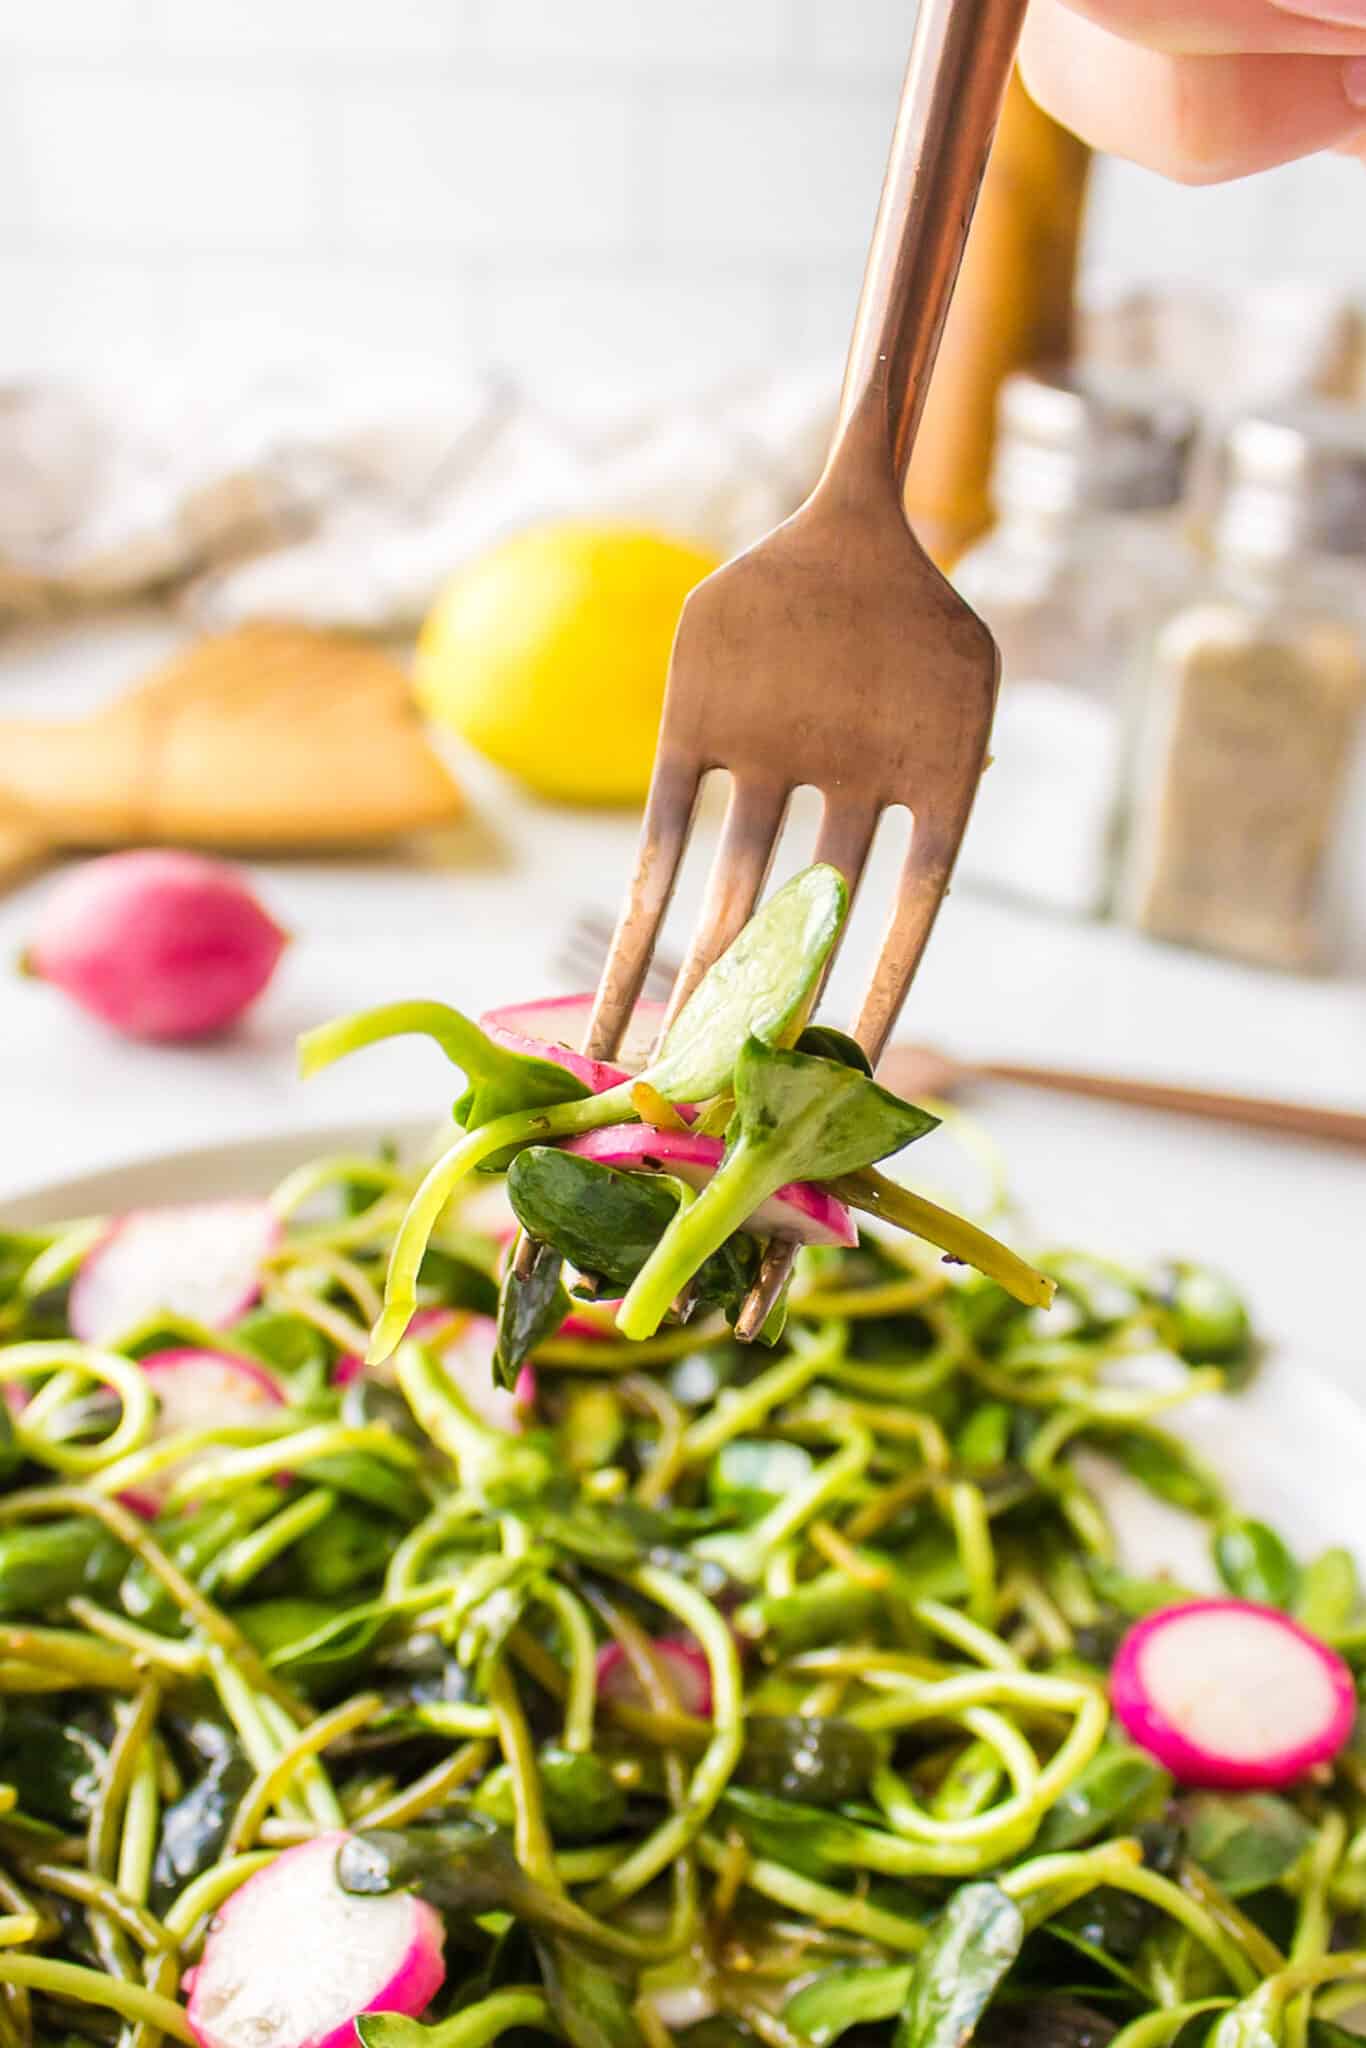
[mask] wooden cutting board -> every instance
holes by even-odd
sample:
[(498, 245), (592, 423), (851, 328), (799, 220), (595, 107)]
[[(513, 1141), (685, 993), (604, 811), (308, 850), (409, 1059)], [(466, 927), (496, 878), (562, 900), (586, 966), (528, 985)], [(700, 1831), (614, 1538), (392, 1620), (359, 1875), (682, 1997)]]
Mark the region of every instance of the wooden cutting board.
[(85, 719), (67, 722), (0, 720), (0, 881), (54, 851), (163, 842), (234, 852), (361, 848), (449, 821), (463, 809), (460, 793), (424, 735), (403, 669), (385, 653), (356, 639), (289, 625), (254, 624), (205, 640), (178, 654), (111, 704)]

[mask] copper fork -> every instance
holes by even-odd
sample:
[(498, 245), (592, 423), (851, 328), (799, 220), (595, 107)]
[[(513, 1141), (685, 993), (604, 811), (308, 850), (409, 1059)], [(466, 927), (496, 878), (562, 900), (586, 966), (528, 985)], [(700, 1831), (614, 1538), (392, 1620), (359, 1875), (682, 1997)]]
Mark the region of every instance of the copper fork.
[[(899, 1013), (949, 879), (984, 763), (998, 679), (998, 653), (986, 628), (932, 565), (906, 524), (901, 495), (914, 437), (1019, 33), (1025, 0), (922, 0), (849, 354), (837, 425), (823, 475), (805, 504), (773, 533), (697, 586), (684, 607), (674, 646), (658, 750), (634, 875), (608, 951), (584, 1046), (595, 1057), (610, 1057), (639, 996), (686, 847), (703, 776), (720, 767), (733, 781), (701, 915), (668, 1002), (670, 1019), (749, 917), (764, 886), (792, 791), (809, 784), (824, 796), (815, 859), (837, 866), (856, 890), (881, 814), (899, 804), (912, 813), (912, 837), (883, 944), (852, 1029), (875, 1061)], [(785, 1281), (792, 1250), (774, 1241), (736, 1328), (743, 1337), (758, 1331)]]

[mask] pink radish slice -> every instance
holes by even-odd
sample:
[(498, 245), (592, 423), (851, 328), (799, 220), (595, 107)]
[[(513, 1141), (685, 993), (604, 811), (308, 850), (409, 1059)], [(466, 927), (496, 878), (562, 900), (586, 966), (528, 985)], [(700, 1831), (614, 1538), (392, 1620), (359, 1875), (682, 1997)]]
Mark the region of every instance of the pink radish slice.
[(1351, 1733), (1357, 1709), (1356, 1687), (1350, 1670), (1336, 1652), (1278, 1610), (1235, 1599), (1207, 1599), (1159, 1611), (1138, 1623), (1123, 1639), (1111, 1672), (1111, 1695), (1115, 1713), (1129, 1735), (1187, 1785), (1223, 1789), (1285, 1786), (1337, 1754)]
[[(149, 1354), (139, 1362), (157, 1397), (157, 1415), (149, 1440), (153, 1444), (182, 1432), (218, 1426), (250, 1426), (260, 1420), (263, 1411), (286, 1404), (283, 1392), (265, 1368), (237, 1355), (180, 1347)], [(121, 1497), (127, 1506), (142, 1514), (154, 1517), (174, 1482), (186, 1468), (182, 1463)]]
[[(703, 1718), (711, 1717), (713, 1703), (710, 1667), (704, 1653), (690, 1637), (668, 1636), (654, 1638), (651, 1647), (666, 1669), (677, 1695), (679, 1707), (683, 1712)], [(600, 1697), (634, 1705), (647, 1705), (645, 1694), (620, 1643), (613, 1641), (600, 1648), (597, 1659), (597, 1690)]]
[[(725, 1153), (721, 1139), (695, 1133), (664, 1132), (642, 1125), (616, 1125), (583, 1134), (566, 1141), (563, 1150), (624, 1170), (666, 1172), (700, 1189), (712, 1178)], [(815, 1183), (787, 1183), (758, 1207), (745, 1226), (759, 1236), (785, 1238), (807, 1243), (851, 1247), (857, 1244), (857, 1226), (848, 1208)]]
[(561, 1064), (594, 1093), (603, 1093), (642, 1071), (665, 1014), (663, 1003), (639, 1002), (623, 1037), (616, 1064), (587, 1057), (577, 1049), (583, 1043), (594, 999), (591, 995), (573, 995), (501, 1007), (482, 1014), (479, 1025), (493, 1041), (511, 1050)]
[(577, 1340), (613, 1339), (617, 1334), (611, 1324), (616, 1311), (621, 1306), (621, 1298), (611, 1300), (599, 1299), (593, 1305), (601, 1314), (601, 1320), (594, 1320), (587, 1315), (571, 1311), (565, 1318), (558, 1333), (561, 1338)]
[(278, 1241), (281, 1227), (267, 1202), (241, 1200), (129, 1212), (113, 1226), (85, 1257), (70, 1290), (69, 1317), (74, 1335), (89, 1343), (110, 1343), (156, 1314), (183, 1315), (214, 1329), (228, 1328), (252, 1306), (260, 1292), (262, 1262)]
[[(492, 1318), (437, 1308), (419, 1310), (409, 1321), (405, 1335), (419, 1341), (445, 1324), (447, 1332), (433, 1347), (472, 1411), (489, 1426), (509, 1434), (520, 1434), (537, 1397), (534, 1368), (524, 1364), (511, 1391), (493, 1384), (492, 1365), (497, 1326)], [(346, 1386), (367, 1371), (363, 1361), (352, 1353), (338, 1359), (331, 1374), (334, 1386)]]
[(342, 1891), (335, 1874), (336, 1855), (348, 1836), (334, 1831), (286, 1851), (242, 1885), (215, 1914), (200, 1963), (189, 1976), (188, 2024), (201, 2048), (356, 2048), (355, 2019), (366, 2012), (390, 2012), (412, 2017), (423, 2013), (444, 1981), (444, 1927), (435, 1909), (406, 1891), (380, 1896), (354, 1896)]

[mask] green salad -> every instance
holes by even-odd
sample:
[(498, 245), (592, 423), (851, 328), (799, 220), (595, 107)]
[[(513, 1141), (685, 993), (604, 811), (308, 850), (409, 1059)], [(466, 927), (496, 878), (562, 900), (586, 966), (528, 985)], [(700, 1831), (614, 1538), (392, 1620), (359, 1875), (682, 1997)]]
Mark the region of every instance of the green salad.
[[(584, 1062), (555, 1040), (415, 1002), (328, 1027), (305, 1043), (308, 1066), (403, 1030), (430, 1034), (462, 1073), (455, 1142), (424, 1168), (388, 1153), (316, 1159), (260, 1201), (224, 1201), (0, 1235), (0, 2047), (458, 2048), (559, 2039), (580, 2048), (1106, 2048), (1346, 2048), (1366, 1976), (1366, 1743), (1355, 1722), (1366, 1613), (1347, 1552), (1308, 1557), (1239, 1509), (1166, 1421), (1183, 1400), (1240, 1386), (1258, 1359), (1246, 1308), (1217, 1274), (1186, 1261), (1141, 1273), (1080, 1249), (1022, 1257), (880, 1169), (938, 1121), (876, 1085), (854, 1045), (809, 1018), (845, 904), (839, 878), (815, 868), (772, 898), (635, 1072)], [(1215, 1597), (1125, 1571), (1102, 1504), (1107, 1466), (1206, 1525)], [(768, 1242), (801, 1242), (789, 1288), (756, 1344), (733, 1331)]]

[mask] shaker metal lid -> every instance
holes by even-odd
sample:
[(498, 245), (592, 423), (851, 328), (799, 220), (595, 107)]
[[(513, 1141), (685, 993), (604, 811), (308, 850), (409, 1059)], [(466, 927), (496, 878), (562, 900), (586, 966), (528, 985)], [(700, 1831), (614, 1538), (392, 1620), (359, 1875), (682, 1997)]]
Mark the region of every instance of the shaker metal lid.
[(994, 483), (998, 502), (1032, 504), (1044, 509), (1156, 510), (1180, 501), (1200, 424), (1196, 407), (1164, 380), (1139, 371), (1087, 366), (1016, 373), (1003, 382), (998, 402), (999, 441)]
[(1366, 418), (1357, 408), (1327, 400), (1302, 400), (1243, 416), (1226, 427), (1219, 449), (1221, 495), (1215, 534), (1221, 545), (1275, 551), (1298, 548), (1332, 554), (1366, 556)]

